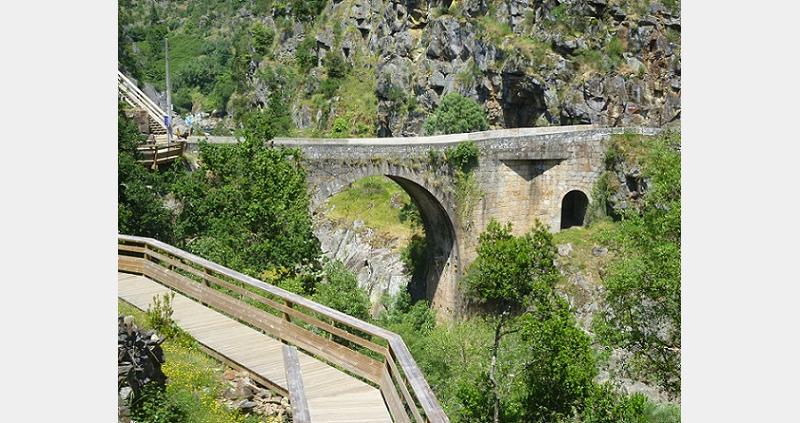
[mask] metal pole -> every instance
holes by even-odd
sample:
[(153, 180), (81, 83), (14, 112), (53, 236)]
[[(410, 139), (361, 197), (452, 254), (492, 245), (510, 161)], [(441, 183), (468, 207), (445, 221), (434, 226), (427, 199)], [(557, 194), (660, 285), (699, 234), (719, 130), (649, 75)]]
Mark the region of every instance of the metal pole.
[(170, 78), (169, 55), (169, 51), (168, 40), (169, 39), (165, 38), (165, 44), (166, 78), (167, 109), (166, 111), (167, 115), (166, 117), (167, 133), (167, 140), (170, 145), (172, 142), (172, 115), (171, 92)]

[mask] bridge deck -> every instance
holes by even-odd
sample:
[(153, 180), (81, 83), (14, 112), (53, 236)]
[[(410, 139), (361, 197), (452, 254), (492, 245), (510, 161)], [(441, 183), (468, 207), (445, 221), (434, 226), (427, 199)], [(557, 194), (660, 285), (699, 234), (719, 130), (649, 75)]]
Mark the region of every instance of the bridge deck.
[[(172, 305), (174, 311), (173, 318), (178, 325), (201, 344), (288, 391), (285, 374), (281, 342), (256, 330), (242, 324), (176, 292)], [(312, 422), (348, 422), (352, 423), (371, 422), (392, 422), (379, 390), (302, 352), (298, 352), (301, 374)], [(145, 277), (119, 272), (118, 277), (118, 297), (145, 311), (154, 296), (170, 292), (170, 289)]]

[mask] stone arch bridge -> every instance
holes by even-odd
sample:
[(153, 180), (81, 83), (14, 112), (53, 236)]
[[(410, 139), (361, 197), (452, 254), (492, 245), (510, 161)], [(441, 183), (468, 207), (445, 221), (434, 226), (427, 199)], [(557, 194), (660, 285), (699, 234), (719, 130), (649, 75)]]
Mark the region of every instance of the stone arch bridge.
[[(361, 178), (374, 175), (385, 175), (402, 187), (410, 196), (420, 211), (430, 249), (426, 280), (426, 295), (440, 318), (459, 314), (462, 308), (457, 280), (475, 257), (478, 236), (493, 218), (502, 223), (511, 222), (515, 233), (521, 234), (529, 230), (538, 220), (555, 232), (567, 225), (581, 224), (594, 183), (604, 170), (605, 152), (611, 135), (632, 132), (645, 135), (655, 135), (659, 130), (648, 128), (599, 128), (591, 126), (570, 126), (566, 127), (522, 128), (427, 137), (351, 139), (274, 139), (275, 144), (298, 148), (303, 151), (303, 165), (307, 172), (312, 212), (321, 212), (327, 199)], [(445, 151), (465, 141), (474, 141), (479, 150), (479, 164), (472, 172), (476, 187), (471, 190), (457, 189), (452, 169), (440, 158)]]

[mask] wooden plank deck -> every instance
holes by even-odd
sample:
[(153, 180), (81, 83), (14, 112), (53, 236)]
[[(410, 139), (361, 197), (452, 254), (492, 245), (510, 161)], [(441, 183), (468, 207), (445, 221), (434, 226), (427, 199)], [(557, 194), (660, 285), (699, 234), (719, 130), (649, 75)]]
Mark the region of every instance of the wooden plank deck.
[[(256, 330), (246, 326), (177, 292), (172, 303), (174, 321), (201, 344), (288, 391), (281, 342)], [(353, 423), (392, 422), (391, 418), (379, 390), (298, 350), (301, 374), (312, 422)], [(147, 309), (154, 296), (170, 292), (170, 289), (146, 277), (118, 272), (118, 297), (143, 310)]]

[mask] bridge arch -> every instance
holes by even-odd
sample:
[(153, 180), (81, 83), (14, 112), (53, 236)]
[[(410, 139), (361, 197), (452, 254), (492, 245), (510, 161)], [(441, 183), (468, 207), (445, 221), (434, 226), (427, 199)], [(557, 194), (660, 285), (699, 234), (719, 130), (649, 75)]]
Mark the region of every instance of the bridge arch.
[(445, 193), (435, 188), (417, 172), (402, 167), (384, 166), (353, 168), (348, 172), (315, 187), (315, 191), (312, 195), (312, 210), (321, 211), (328, 199), (350, 186), (357, 181), (370, 176), (383, 176), (393, 181), (407, 193), (421, 216), (426, 240), (426, 259), (420, 274), (409, 282), (409, 290), (413, 299), (427, 299), (438, 315), (449, 315), (457, 310), (453, 309), (459, 261), (457, 234), (452, 211), (448, 204)]
[(582, 190), (571, 190), (563, 196), (561, 203), (561, 208), (560, 229), (566, 229), (575, 226), (583, 226), (588, 207), (589, 199), (587, 195)]

